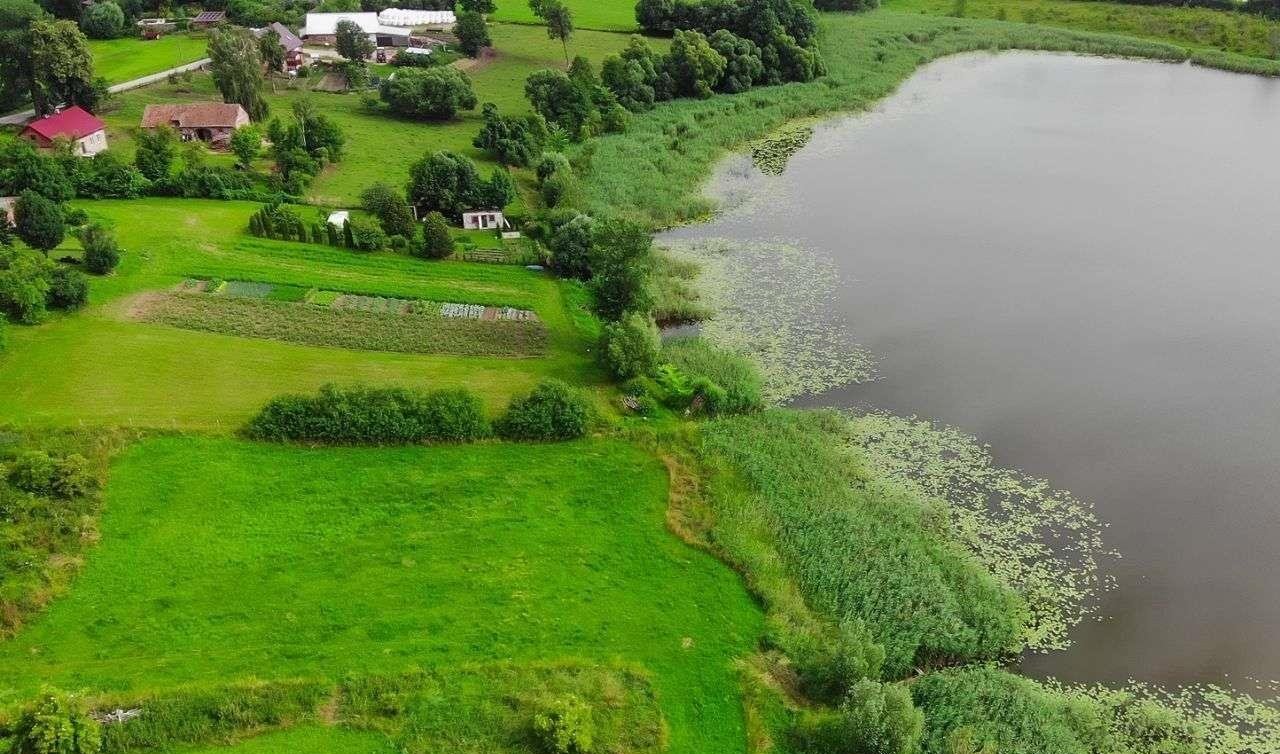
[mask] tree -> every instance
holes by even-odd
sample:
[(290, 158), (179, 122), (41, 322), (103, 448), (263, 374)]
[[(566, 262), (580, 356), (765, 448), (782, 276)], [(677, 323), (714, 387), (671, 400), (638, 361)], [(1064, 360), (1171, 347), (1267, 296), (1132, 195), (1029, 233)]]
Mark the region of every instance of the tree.
[(361, 195), (363, 208), (378, 218), (383, 229), (389, 236), (399, 235), (408, 238), (413, 237), (415, 222), (410, 206), (401, 193), (386, 183), (379, 182), (369, 186)]
[(52, 272), (49, 290), (47, 296), (47, 306), (54, 309), (67, 310), (73, 310), (81, 308), (88, 302), (88, 277), (78, 270), (70, 267), (62, 266), (55, 266)]
[(345, 19), (338, 22), (335, 29), (335, 46), (338, 53), (347, 60), (356, 61), (366, 61), (375, 51), (375, 44), (357, 23)]
[(259, 54), (268, 70), (275, 72), (280, 72), (284, 70), (285, 60), (284, 50), (282, 46), (279, 33), (268, 27), (258, 39)]
[(46, 310), (46, 300), (54, 264), (45, 255), (30, 249), (0, 248), (0, 310), (20, 322), (30, 324), (40, 321)]
[(134, 164), (145, 177), (153, 181), (165, 179), (170, 176), (173, 162), (177, 152), (178, 135), (169, 125), (151, 129), (140, 129), (136, 136), (136, 148)]
[(497, 209), (503, 209), (514, 200), (516, 192), (514, 181), (506, 169), (499, 168), (493, 172), (488, 181), (484, 183), (478, 198), (477, 206), (490, 207)]
[(725, 29), (719, 29), (708, 38), (709, 45), (725, 59), (726, 63), (723, 73), (717, 86), (717, 90), (728, 93), (739, 93), (747, 90), (764, 79), (764, 68), (759, 47), (754, 42), (737, 36)]
[(31, 57), (32, 43), (31, 25), (36, 21), (47, 16), (46, 11), (32, 0), (0, 0), (0, 110), (17, 109), (29, 99), (33, 73)]
[(211, 75), (225, 102), (240, 104), (254, 121), (264, 120), (270, 111), (263, 92), (264, 82), (261, 57), (256, 38), (246, 29), (235, 27), (215, 28), (210, 34), (208, 48)]
[(864, 679), (853, 686), (837, 712), (810, 713), (802, 719), (798, 731), (802, 751), (818, 754), (914, 754), (919, 751), (924, 725), (924, 714), (915, 708), (910, 692), (902, 686)]
[(36, 702), (24, 710), (12, 727), (13, 739), (11, 751), (15, 754), (97, 754), (101, 747), (100, 725), (88, 713), (79, 699), (45, 689)]
[(110, 0), (100, 0), (85, 8), (80, 16), (80, 26), (87, 37), (97, 39), (108, 39), (120, 36), (125, 24), (125, 15), (120, 6)]
[(676, 94), (701, 98), (710, 97), (723, 74), (727, 64), (725, 58), (710, 45), (704, 35), (696, 31), (676, 30), (668, 56), (669, 69), (674, 81)]
[(470, 110), (475, 108), (477, 100), (469, 79), (454, 67), (437, 67), (428, 69), (404, 69), (397, 71), (395, 76), (384, 81), (381, 90), (381, 97), (393, 111), (410, 117), (431, 120), (448, 120), (454, 118), (459, 110)]
[(545, 144), (547, 133), (545, 122), (541, 116), (510, 117), (500, 115), (496, 105), (487, 102), (482, 109), (484, 123), (480, 131), (473, 141), (473, 146), (488, 151), (500, 165), (526, 167), (530, 166)]
[(617, 321), (630, 312), (646, 313), (651, 305), (647, 284), (652, 262), (651, 251), (652, 239), (644, 226), (630, 220), (613, 219), (596, 222), (593, 230), (590, 262), (592, 275), (589, 286), (594, 295), (594, 309), (606, 321)]
[(30, 92), (37, 115), (49, 115), (60, 105), (77, 105), (93, 111), (105, 93), (105, 84), (94, 78), (92, 57), (85, 36), (74, 22), (38, 20), (30, 25), (30, 49), (31, 71)]
[[(18, 195), (29, 188), (56, 202), (66, 201), (74, 197), (74, 186), (63, 166), (64, 161), (41, 156), (26, 140), (14, 140), (0, 143), (0, 195)], [(68, 166), (77, 167), (74, 161), (67, 161)]]
[(119, 264), (120, 252), (113, 230), (108, 226), (100, 222), (93, 222), (82, 227), (77, 234), (84, 251), (84, 267), (94, 274), (103, 275), (110, 273)]
[(30, 247), (46, 253), (61, 244), (65, 235), (65, 223), (61, 208), (55, 203), (33, 190), (27, 190), (20, 195), (14, 207), (16, 232), (19, 238)]
[(602, 330), (598, 349), (601, 361), (614, 377), (620, 380), (626, 380), (649, 373), (657, 366), (660, 338), (658, 330), (651, 318), (646, 315), (630, 314), (617, 322), (605, 324)]
[(460, 5), (463, 11), (471, 13), (486, 14), (492, 13), (496, 11), (496, 5), (494, 0), (460, 0)]
[(624, 58), (620, 55), (614, 54), (606, 57), (602, 63), (601, 76), (602, 84), (612, 92), (620, 105), (633, 112), (642, 112), (652, 108), (655, 101), (655, 90), (647, 81), (644, 70), (638, 62)]
[(245, 169), (251, 168), (254, 160), (259, 156), (262, 150), (262, 129), (255, 125), (248, 125), (235, 130), (231, 136), (230, 145), (232, 152), (236, 155), (238, 164)]
[(473, 58), (477, 57), (481, 49), (492, 44), (487, 24), (484, 18), (479, 12), (464, 11), (457, 16), (454, 32), (459, 41), (458, 46), (463, 53)]
[(463, 211), (473, 208), (480, 203), (484, 185), (473, 162), (464, 156), (442, 151), (428, 154), (410, 166), (410, 179), (407, 192), (410, 202), (422, 212), (437, 211), (454, 221), (459, 219)]
[(567, 49), (567, 42), (574, 30), (572, 15), (571, 11), (559, 0), (530, 0), (529, 4), (534, 13), (546, 23), (549, 38), (561, 40), (566, 64), (570, 61)]
[(416, 248), (415, 254), (425, 258), (436, 259), (445, 259), (454, 253), (455, 243), (447, 221), (441, 213), (433, 211), (426, 216), (423, 225), (423, 239), (421, 245)]
[(592, 276), (592, 251), (595, 222), (589, 215), (578, 214), (554, 229), (546, 242), (551, 253), (550, 265), (560, 277), (587, 280)]
[(574, 83), (564, 72), (546, 69), (531, 74), (526, 81), (525, 93), (533, 108), (549, 123), (557, 124), (576, 141), (592, 135), (598, 125), (598, 113), (588, 93)]

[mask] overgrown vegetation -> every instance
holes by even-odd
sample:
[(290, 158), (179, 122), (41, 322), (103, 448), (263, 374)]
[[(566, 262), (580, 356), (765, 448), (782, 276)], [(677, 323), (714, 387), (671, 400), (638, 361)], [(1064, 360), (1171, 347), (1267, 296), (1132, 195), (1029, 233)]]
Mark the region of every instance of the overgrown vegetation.
[(475, 395), (464, 389), (426, 392), (422, 393), (396, 388), (342, 387), (328, 384), (316, 396), (293, 395), (276, 398), (265, 406), (246, 426), (246, 434), (253, 439), (281, 441), (285, 440), (340, 444), (398, 444), (428, 442), (468, 442), (486, 437), (490, 432), (482, 404)]

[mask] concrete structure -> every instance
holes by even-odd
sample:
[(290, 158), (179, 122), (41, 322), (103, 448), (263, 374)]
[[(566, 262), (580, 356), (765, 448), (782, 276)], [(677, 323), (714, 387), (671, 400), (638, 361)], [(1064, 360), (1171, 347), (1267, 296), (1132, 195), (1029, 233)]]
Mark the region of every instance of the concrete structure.
[(451, 29), (456, 23), (455, 13), (451, 10), (439, 10), (441, 11), (409, 9), (388, 8), (378, 13), (378, 20), (382, 25), (398, 27), (417, 28)]
[(104, 122), (78, 106), (72, 106), (52, 115), (32, 121), (21, 133), (21, 137), (32, 142), (39, 148), (48, 148), (53, 146), (55, 139), (68, 139), (73, 145), (74, 152), (77, 156), (90, 157), (108, 148)]
[(166, 126), (173, 127), (181, 136), (184, 141), (197, 140), (204, 141), (217, 148), (229, 147), (231, 136), (235, 130), (250, 123), (250, 118), (241, 105), (209, 102), (190, 104), (168, 104), (146, 105), (140, 127), (150, 129)]
[(409, 45), (410, 29), (390, 26), (379, 23), (377, 14), (370, 12), (341, 12), (339, 13), (306, 13), (306, 22), (301, 35), (304, 42), (310, 44), (332, 45), (336, 43), (336, 31), (338, 23), (342, 21), (349, 21), (358, 25), (377, 47), (405, 47)]
[(501, 210), (488, 209), (484, 210), (465, 211), (462, 216), (463, 228), (468, 230), (501, 229), (507, 229), (511, 227)]

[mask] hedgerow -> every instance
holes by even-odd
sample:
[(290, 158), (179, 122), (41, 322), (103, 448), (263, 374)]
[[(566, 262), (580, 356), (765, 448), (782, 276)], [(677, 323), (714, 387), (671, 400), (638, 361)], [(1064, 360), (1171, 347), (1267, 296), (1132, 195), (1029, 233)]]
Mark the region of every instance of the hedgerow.
[(528, 394), (514, 399), (503, 416), (495, 425), (498, 434), (505, 438), (515, 440), (566, 440), (583, 436), (586, 432), (590, 417), (590, 408), (585, 399), (579, 392), (560, 380), (544, 379)]
[(247, 436), (254, 439), (276, 441), (300, 441), (330, 444), (397, 444), (433, 441), (467, 442), (487, 437), (490, 431), (480, 399), (465, 389), (420, 392), (397, 388), (345, 387), (326, 385), (316, 395), (288, 395), (274, 398), (250, 421), (245, 430)]

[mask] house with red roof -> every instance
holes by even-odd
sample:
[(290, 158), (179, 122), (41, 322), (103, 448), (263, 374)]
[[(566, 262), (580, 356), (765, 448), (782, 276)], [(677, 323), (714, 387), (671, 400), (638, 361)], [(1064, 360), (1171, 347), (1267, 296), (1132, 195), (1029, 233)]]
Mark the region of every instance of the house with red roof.
[(78, 106), (72, 106), (54, 114), (34, 120), (25, 127), (20, 136), (31, 141), (39, 148), (47, 148), (52, 147), (56, 139), (63, 138), (70, 141), (77, 156), (90, 157), (108, 148), (104, 123), (92, 114)]

